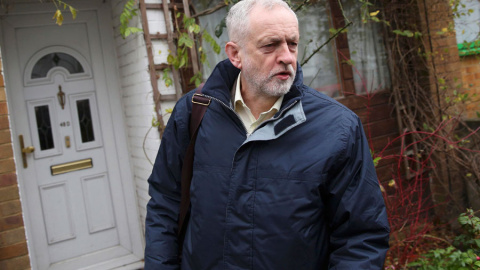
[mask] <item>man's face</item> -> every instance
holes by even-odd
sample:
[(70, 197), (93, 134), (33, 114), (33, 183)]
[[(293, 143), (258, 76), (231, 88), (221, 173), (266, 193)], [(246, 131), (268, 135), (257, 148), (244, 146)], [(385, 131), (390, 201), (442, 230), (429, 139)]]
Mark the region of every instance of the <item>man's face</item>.
[(267, 10), (262, 7), (255, 7), (250, 14), (250, 20), (248, 34), (244, 39), (243, 46), (241, 50), (242, 89), (244, 84), (249, 91), (254, 91), (261, 95), (274, 96), (280, 96), (288, 92), (292, 84), (295, 77), (297, 58), (297, 46), (299, 38), (298, 24), (294, 15), (285, 8), (276, 6), (271, 10)]

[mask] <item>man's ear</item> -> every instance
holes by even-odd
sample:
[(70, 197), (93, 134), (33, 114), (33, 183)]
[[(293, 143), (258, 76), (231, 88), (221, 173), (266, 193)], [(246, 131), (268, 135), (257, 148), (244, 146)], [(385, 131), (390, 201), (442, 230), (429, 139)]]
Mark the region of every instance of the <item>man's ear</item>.
[(227, 42), (225, 46), (225, 51), (228, 57), (231, 62), (236, 68), (240, 69), (242, 68), (241, 59), (241, 54), (239, 45), (236, 44), (236, 43), (229, 41), (231, 42)]

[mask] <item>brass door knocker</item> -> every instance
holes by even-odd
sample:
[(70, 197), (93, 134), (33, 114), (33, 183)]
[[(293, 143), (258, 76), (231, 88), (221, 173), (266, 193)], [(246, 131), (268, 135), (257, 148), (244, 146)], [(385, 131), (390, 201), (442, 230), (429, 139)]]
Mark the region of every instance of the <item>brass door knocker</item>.
[(59, 103), (61, 106), (62, 110), (64, 109), (65, 105), (65, 94), (62, 90), (62, 88), (60, 84), (59, 87), (59, 92), (57, 94), (58, 99)]

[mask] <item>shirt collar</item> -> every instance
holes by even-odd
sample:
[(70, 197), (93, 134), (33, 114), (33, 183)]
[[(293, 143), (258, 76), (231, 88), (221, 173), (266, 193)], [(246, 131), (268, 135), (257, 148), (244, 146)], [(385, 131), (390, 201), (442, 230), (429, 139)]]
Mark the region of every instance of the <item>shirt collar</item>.
[[(241, 75), (241, 71), (238, 76), (235, 85), (234, 98), (233, 107), (234, 105), (234, 110), (236, 110), (237, 103), (244, 106), (245, 107), (249, 108), (248, 107), (245, 103), (241, 94), (241, 81), (240, 77)], [(271, 108), (267, 111), (265, 112), (269, 112), (273, 110), (279, 111), (281, 107), (284, 98), (284, 94), (277, 99), (277, 100)]]

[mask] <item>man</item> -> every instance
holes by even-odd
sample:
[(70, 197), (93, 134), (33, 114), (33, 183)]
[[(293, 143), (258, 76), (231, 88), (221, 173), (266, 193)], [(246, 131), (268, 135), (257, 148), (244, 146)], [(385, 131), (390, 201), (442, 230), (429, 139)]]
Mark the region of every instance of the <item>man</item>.
[(179, 211), (181, 166), (189, 140), (189, 122), (192, 92), (179, 100), (169, 120), (149, 182), (151, 199), (147, 207), (145, 269), (181, 269), (207, 270), (226, 269), (296, 270), (331, 269), (382, 269), (388, 242), (389, 229), (386, 212), (362, 126), (358, 117), (342, 105), (303, 84), (301, 68), (297, 65), (298, 21), (292, 10), (282, 0), (242, 0), (231, 8), (227, 17), (227, 25), (230, 39), (225, 48), (229, 59), (219, 63), (203, 87), (203, 94), (212, 98), (199, 130), (196, 142), (191, 190), (191, 210), (180, 263), (178, 257), (177, 222)]

